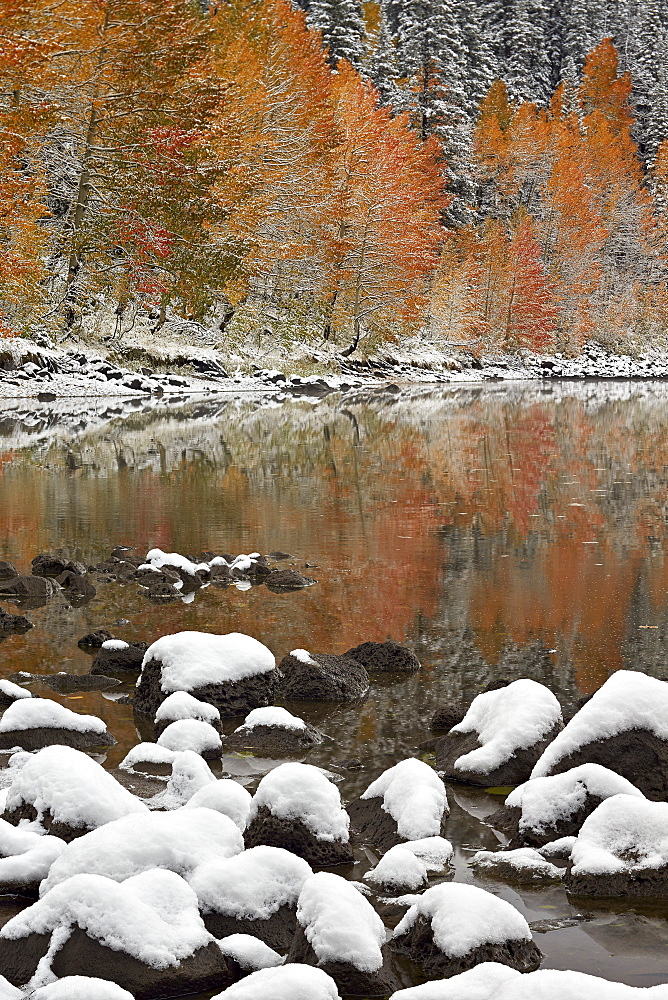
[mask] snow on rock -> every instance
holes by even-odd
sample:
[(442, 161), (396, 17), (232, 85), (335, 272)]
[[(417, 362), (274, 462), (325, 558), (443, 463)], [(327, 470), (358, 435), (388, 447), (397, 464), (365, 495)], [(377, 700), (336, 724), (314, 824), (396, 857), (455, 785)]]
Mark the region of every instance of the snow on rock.
[(547, 861), (542, 855), (532, 848), (526, 847), (505, 851), (479, 851), (470, 859), (469, 863), (478, 873), (525, 882), (559, 881), (563, 878), (564, 870)]
[[(102, 979), (76, 975), (66, 977), (48, 985), (39, 988), (30, 994), (30, 1000), (134, 1000), (133, 995), (126, 990), (111, 982)], [(0, 1000), (2, 1000), (2, 992), (0, 992)]]
[(138, 764), (168, 764), (172, 765), (178, 756), (178, 752), (156, 744), (147, 742), (138, 744), (130, 750), (119, 766), (122, 770), (131, 770)]
[(4, 814), (5, 818), (16, 824), (23, 819), (37, 820), (45, 829), (68, 841), (109, 822), (131, 814), (146, 814), (147, 807), (118, 782), (99, 764), (86, 754), (67, 746), (54, 745), (45, 748), (30, 757), (13, 779), (8, 791)]
[(474, 784), (491, 785), (515, 785), (527, 779), (534, 764), (549, 741), (558, 733), (562, 725), (561, 707), (553, 693), (543, 685), (530, 679), (520, 679), (504, 687), (482, 693), (473, 700), (463, 720), (452, 728), (449, 733), (438, 741), (435, 750), (438, 767), (444, 770), (446, 777)]
[(312, 665), (317, 665), (315, 660), (311, 656), (310, 652), (304, 649), (295, 649), (288, 654), (302, 663)]
[[(22, 991), (12, 985), (4, 976), (0, 974), (0, 1000), (20, 1000), (24, 995)], [(133, 1000), (131, 996), (129, 1000)]]
[(617, 794), (626, 794), (644, 798), (642, 792), (620, 775), (598, 764), (586, 763), (560, 774), (533, 778), (514, 789), (505, 800), (505, 809), (513, 811), (511, 815), (517, 818), (516, 836), (512, 840), (513, 845), (541, 846), (547, 842), (577, 833), (585, 819), (602, 800)]
[[(178, 553), (166, 553), (159, 548), (154, 548), (148, 552), (145, 559), (145, 563), (154, 568), (159, 570), (166, 566), (182, 570), (190, 576), (195, 576), (198, 570), (203, 566), (195, 563)], [(204, 568), (209, 569), (208, 564), (204, 564)]]
[(41, 835), (12, 825), (4, 820), (0, 819), (0, 893), (28, 894), (36, 892), (42, 879), (46, 877), (51, 865), (66, 847), (65, 841), (55, 837)]
[(192, 631), (185, 631), (161, 637), (149, 647), (144, 657), (144, 667), (151, 661), (159, 662), (161, 670), (161, 691), (168, 693), (179, 691), (189, 692), (211, 684), (236, 682), (246, 678), (265, 673), (275, 669), (275, 658), (269, 649), (257, 640), (245, 634), (233, 633), (223, 635)]
[(453, 848), (449, 841), (439, 836), (409, 841), (395, 845), (383, 856), (376, 866), (365, 874), (363, 878), (382, 887), (387, 891), (404, 892), (413, 891), (425, 885), (429, 871), (440, 871), (453, 857)]
[(165, 789), (152, 797), (149, 803), (150, 808), (171, 809), (179, 808), (187, 804), (197, 792), (209, 786), (216, 783), (216, 779), (204, 759), (196, 752), (192, 750), (186, 750), (177, 754), (172, 766), (172, 772)]
[(188, 719), (193, 719), (213, 724), (220, 721), (220, 712), (215, 706), (201, 701), (184, 691), (176, 691), (165, 699), (159, 707), (155, 715), (155, 723), (168, 723)]
[(4, 679), (0, 679), (0, 705), (5, 700), (12, 701), (24, 699), (33, 697), (31, 692), (20, 686), (14, 683)]
[(251, 806), (252, 796), (240, 783), (232, 779), (222, 778), (205, 784), (189, 798), (184, 807), (188, 809), (203, 807), (217, 811), (229, 817), (243, 834), (246, 827)]
[(29, 751), (55, 743), (78, 746), (82, 748), (113, 745), (115, 741), (100, 718), (89, 715), (80, 715), (52, 700), (33, 697), (14, 701), (5, 711), (0, 721), (0, 749), (8, 749), (19, 745)]
[(612, 982), (580, 972), (545, 969), (534, 971), (524, 975), (506, 966), (491, 962), (487, 962), (452, 978), (397, 991), (389, 1000), (586, 1000), (664, 1000), (668, 1000), (668, 986), (662, 985), (647, 988), (633, 987), (620, 983)]
[(460, 883), (441, 883), (428, 889), (418, 897), (396, 927), (393, 936), (395, 948), (420, 963), (429, 975), (454, 975), (485, 961), (496, 960), (523, 971), (529, 971), (539, 965), (541, 954), (533, 942), (530, 929), (525, 919), (511, 904), (476, 886)]
[(225, 739), (225, 748), (229, 751), (238, 751), (249, 750), (267, 757), (299, 756), (314, 746), (322, 742), (323, 738), (317, 729), (278, 706), (268, 706), (255, 709), (249, 713), (242, 725)]
[(568, 859), (570, 858), (573, 846), (577, 838), (574, 836), (568, 836), (551, 841), (539, 848), (538, 853), (547, 858), (557, 858)]
[(449, 811), (445, 786), (442, 781), (431, 767), (419, 759), (410, 758), (400, 762), (387, 770), (371, 783), (361, 797), (362, 801), (382, 799), (381, 809), (394, 821), (397, 835), (402, 839), (411, 840), (440, 836), (443, 821)]
[(269, 706), (252, 710), (247, 716), (241, 726), (235, 732), (247, 731), (259, 726), (267, 726), (295, 730), (306, 730), (306, 724), (302, 719), (293, 715), (283, 708), (276, 706)]
[(189, 879), (197, 867), (212, 860), (230, 857), (244, 850), (243, 838), (237, 826), (226, 816), (213, 810), (201, 807), (193, 810), (180, 809), (168, 812), (149, 812), (116, 820), (73, 841), (53, 864), (41, 889), (42, 894), (75, 874), (86, 873), (103, 875), (120, 882), (143, 871), (153, 868), (169, 869)]
[(332, 978), (320, 969), (294, 964), (292, 965), (259, 970), (215, 996), (211, 1000), (278, 1000), (341, 1000), (336, 984)]
[(258, 938), (250, 934), (236, 933), (225, 937), (218, 941), (218, 946), (226, 959), (232, 959), (243, 970), (256, 971), (260, 969), (273, 968), (282, 965), (283, 957)]
[(668, 683), (637, 671), (618, 670), (614, 673), (578, 712), (545, 750), (533, 768), (531, 777), (536, 778), (568, 770), (583, 763), (594, 762), (610, 768), (628, 779), (649, 798), (660, 800), (668, 799)]
[(290, 945), (297, 927), (295, 914), (298, 898), (303, 886), (313, 873), (307, 862), (283, 849), (263, 845), (251, 848), (229, 859), (211, 862), (200, 867), (191, 878), (190, 883), (197, 895), (206, 926), (216, 938), (245, 931), (254, 935), (276, 950), (286, 950)]
[(177, 752), (192, 751), (208, 758), (219, 757), (222, 749), (222, 742), (219, 733), (207, 722), (191, 718), (189, 719), (181, 719), (171, 723), (166, 727), (157, 740), (158, 745)]
[(101, 645), (100, 649), (111, 651), (118, 651), (130, 648), (130, 644), (120, 639), (112, 639), (104, 641)]

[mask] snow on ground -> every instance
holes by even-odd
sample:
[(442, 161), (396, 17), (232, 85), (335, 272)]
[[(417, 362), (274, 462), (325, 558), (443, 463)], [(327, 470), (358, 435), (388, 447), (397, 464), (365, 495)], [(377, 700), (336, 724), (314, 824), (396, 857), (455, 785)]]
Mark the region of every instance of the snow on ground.
[(446, 955), (453, 958), (461, 958), (477, 948), (487, 944), (502, 944), (507, 941), (531, 941), (531, 931), (524, 917), (511, 904), (476, 886), (460, 883), (441, 883), (426, 890), (410, 908), (396, 927), (394, 933), (395, 937), (409, 931), (419, 917), (425, 917), (431, 924), (434, 943)]
[(318, 872), (306, 881), (300, 893), (297, 910), (297, 919), (320, 962), (341, 962), (349, 964), (363, 972), (375, 972), (383, 966), (382, 948), (386, 939), (386, 932), (382, 920), (368, 901), (352, 883), (338, 875), (327, 872)]
[(191, 810), (180, 809), (168, 812), (149, 812), (145, 814), (128, 816), (105, 825), (71, 842), (51, 867), (48, 877), (39, 889), (42, 894), (75, 874), (88, 873), (104, 875), (119, 882), (148, 869), (161, 868), (172, 870), (188, 879), (198, 867), (212, 860), (230, 857), (241, 852), (244, 847), (242, 836), (237, 826), (226, 816), (213, 810), (199, 807)]
[(633, 729), (647, 730), (662, 740), (668, 739), (668, 683), (640, 672), (624, 670), (618, 670), (612, 674), (576, 714), (546, 749), (534, 767), (530, 778), (545, 776), (565, 757), (592, 741), (605, 739)]
[(275, 657), (267, 647), (252, 637), (239, 633), (232, 633), (224, 635), (194, 631), (185, 631), (161, 637), (148, 648), (144, 656), (143, 667), (153, 659), (161, 664), (161, 688), (163, 692), (188, 691), (210, 684), (232, 683), (258, 674), (267, 673), (275, 668)]
[(371, 783), (361, 797), (365, 800), (383, 797), (382, 809), (390, 815), (397, 825), (398, 835), (409, 840), (415, 840), (439, 835), (443, 816), (449, 812), (445, 786), (443, 782), (429, 765), (415, 758), (410, 758), (400, 762), (387, 770)]
[(503, 878), (503, 869), (509, 867), (519, 877), (540, 880), (562, 880), (565, 870), (556, 866), (545, 859), (538, 851), (528, 847), (507, 851), (477, 851), (468, 862), (478, 872), (486, 872), (493, 875), (496, 871)]
[[(18, 914), (6, 923), (0, 933), (5, 939), (20, 940), (31, 934), (56, 934), (52, 940), (52, 953), (62, 946), (73, 926), (77, 926), (105, 946), (130, 955), (153, 968), (162, 969), (175, 965), (209, 943), (212, 938), (205, 928), (197, 906), (197, 898), (183, 878), (171, 871), (156, 869), (142, 872), (120, 883), (97, 874), (79, 874), (55, 886), (35, 903)], [(43, 973), (53, 954), (49, 954), (36, 975)]]
[(249, 849), (230, 858), (213, 861), (198, 868), (190, 880), (190, 885), (197, 894), (201, 912), (216, 912), (239, 918), (266, 920), (282, 906), (296, 906), (298, 898), (304, 884), (314, 873), (306, 861), (284, 849), (261, 845)]
[(184, 808), (189, 809), (203, 807), (217, 811), (229, 817), (243, 834), (247, 824), (253, 796), (239, 782), (228, 778), (223, 778), (204, 785), (187, 801)]
[(668, 986), (662, 985), (646, 988), (637, 988), (578, 972), (544, 969), (525, 974), (496, 963), (483, 963), (475, 968), (449, 979), (432, 982), (395, 992), (389, 1000), (668, 1000)]
[[(30, 994), (30, 1000), (134, 1000), (132, 994), (114, 983), (93, 977), (79, 976), (69, 976), (36, 990)], [(0, 990), (0, 1000), (2, 1000), (2, 994)]]
[(455, 769), (463, 773), (477, 771), (484, 774), (493, 771), (510, 758), (516, 750), (531, 747), (545, 737), (562, 718), (561, 708), (554, 694), (544, 685), (529, 679), (519, 679), (502, 688), (482, 693), (473, 700), (463, 720), (450, 731), (456, 733), (477, 733), (482, 746), (458, 758), (455, 763)]
[(95, 716), (78, 714), (51, 699), (33, 698), (14, 701), (5, 711), (0, 721), (0, 733), (15, 731), (22, 731), (37, 728), (53, 728), (81, 732), (105, 733), (106, 729), (105, 723)]
[(278, 967), (283, 964), (284, 958), (258, 938), (248, 934), (233, 934), (221, 939), (217, 942), (222, 954), (234, 960), (242, 969), (254, 971), (261, 969)]
[(597, 763), (586, 763), (561, 774), (533, 778), (514, 789), (506, 799), (505, 806), (521, 809), (522, 813), (519, 822), (519, 833), (530, 830), (540, 833), (567, 819), (583, 807), (589, 795), (602, 799), (618, 794), (626, 794), (644, 798), (643, 793), (625, 778)]
[(219, 733), (207, 722), (191, 718), (176, 720), (169, 724), (158, 738), (157, 745), (178, 752), (191, 750), (199, 754), (211, 753), (219, 755), (223, 744)]
[(38, 823), (42, 820), (47, 811), (54, 821), (76, 828), (89, 828), (98, 827), (127, 815), (147, 812), (147, 807), (118, 782), (99, 764), (86, 754), (66, 746), (53, 745), (45, 748), (30, 756), (13, 779), (7, 794), (6, 810), (15, 810), (29, 804), (36, 810)]
[(216, 780), (207, 763), (198, 753), (192, 750), (186, 750), (176, 754), (170, 777), (164, 790), (158, 793), (149, 800), (148, 804), (151, 809), (175, 809), (186, 805), (197, 793), (211, 784), (215, 784)]
[(165, 699), (158, 708), (155, 715), (155, 723), (172, 722), (187, 719), (195, 719), (212, 724), (220, 720), (220, 712), (215, 706), (197, 699), (184, 691), (176, 691)]
[(297, 964), (259, 970), (213, 997), (212, 1000), (341, 1000), (336, 984), (333, 979), (320, 969)]
[(30, 692), (24, 688), (5, 679), (0, 679), (0, 694), (18, 700), (24, 699), (33, 697)]
[(274, 816), (288, 820), (301, 820), (319, 840), (349, 842), (349, 818), (342, 806), (339, 790), (320, 769), (312, 765), (295, 762), (280, 764), (261, 779), (252, 801), (249, 822), (256, 816), (260, 807), (266, 806)]
[(66, 847), (65, 842), (57, 837), (41, 835), (23, 828), (18, 828), (0, 818), (0, 883), (15, 883), (19, 885), (40, 882), (47, 875), (51, 865)]
[(572, 874), (602, 875), (612, 873), (656, 868), (668, 864), (668, 803), (651, 801), (635, 796), (620, 794), (611, 797), (602, 802), (585, 821), (572, 848)]
[(247, 715), (242, 725), (235, 731), (240, 733), (249, 731), (258, 726), (275, 727), (292, 730), (306, 730), (306, 723), (300, 718), (293, 715), (284, 708), (277, 706), (269, 706), (254, 709)]

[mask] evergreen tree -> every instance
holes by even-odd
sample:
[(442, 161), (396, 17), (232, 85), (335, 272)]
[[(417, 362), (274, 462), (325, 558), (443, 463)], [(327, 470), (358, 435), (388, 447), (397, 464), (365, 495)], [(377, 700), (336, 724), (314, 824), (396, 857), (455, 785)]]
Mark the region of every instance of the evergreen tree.
[(376, 45), (371, 58), (370, 71), (371, 79), (379, 93), (381, 105), (391, 107), (396, 111), (404, 110), (406, 103), (406, 96), (396, 81), (399, 76), (395, 46), (387, 18), (385, 7), (381, 7), (381, 18)]
[(330, 63), (334, 69), (339, 59), (344, 58), (357, 68), (361, 66), (365, 53), (364, 39), (365, 35), (365, 24), (360, 0), (311, 0), (308, 17), (309, 26), (321, 32), (323, 45), (328, 52)]
[(484, 11), (476, 0), (460, 0), (460, 22), (464, 48), (465, 67), (464, 74), (464, 85), (466, 101), (466, 111), (473, 122), (477, 116), (479, 106), (498, 74), (499, 67)]
[(541, 0), (514, 0), (510, 17), (506, 25), (505, 47), (507, 55), (504, 77), (507, 83), (510, 95), (512, 100), (548, 102), (550, 93), (550, 72), (545, 33), (548, 19), (545, 7)]

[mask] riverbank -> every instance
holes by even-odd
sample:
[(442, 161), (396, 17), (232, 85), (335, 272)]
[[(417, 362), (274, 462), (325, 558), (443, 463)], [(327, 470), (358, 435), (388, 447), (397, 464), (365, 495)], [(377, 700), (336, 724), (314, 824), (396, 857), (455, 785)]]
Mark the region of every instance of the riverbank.
[(272, 368), (234, 355), (227, 356), (215, 348), (164, 340), (138, 340), (91, 347), (81, 344), (57, 348), (41, 346), (27, 339), (5, 340), (0, 346), (0, 398), (37, 398), (45, 401), (61, 398), (100, 396), (175, 396), (246, 390), (313, 396), (388, 383), (453, 383), (563, 379), (668, 379), (668, 355), (658, 351), (635, 355), (616, 354), (591, 341), (577, 358), (560, 354), (540, 355), (525, 351), (520, 354), (477, 357), (464, 350), (442, 351), (427, 343), (362, 358), (346, 358), (320, 350), (301, 350), (292, 360), (272, 358)]

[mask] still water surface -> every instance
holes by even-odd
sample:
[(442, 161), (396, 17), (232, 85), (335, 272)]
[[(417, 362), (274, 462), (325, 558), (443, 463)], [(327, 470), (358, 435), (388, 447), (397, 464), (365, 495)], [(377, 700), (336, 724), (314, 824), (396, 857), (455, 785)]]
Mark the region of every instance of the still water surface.
[[(0, 675), (88, 671), (91, 659), (75, 645), (82, 634), (127, 618), (128, 625), (111, 627), (120, 638), (149, 640), (183, 629), (248, 632), (266, 643), (279, 658), (295, 647), (337, 653), (366, 640), (395, 639), (414, 648), (425, 669), (405, 681), (376, 683), (364, 706), (288, 706), (322, 727), (332, 740), (308, 758), (338, 773), (343, 796), (352, 799), (387, 766), (418, 751), (434, 709), (452, 699), (470, 699), (495, 676), (531, 676), (548, 684), (567, 708), (621, 666), (668, 677), (665, 533), (668, 520), (668, 386), (660, 383), (553, 383), (380, 392), (312, 401), (253, 396), (174, 402), (65, 401), (36, 409), (21, 402), (3, 405), (0, 415), (0, 555), (27, 572), (34, 554), (58, 549), (89, 564), (99, 562), (118, 543), (196, 555), (205, 550), (234, 553), (283, 549), (319, 583), (306, 591), (278, 596), (261, 586), (247, 590), (206, 588), (189, 603), (152, 605), (134, 585), (100, 584), (92, 602), (74, 607), (62, 595), (26, 612), (37, 627), (0, 643)], [(572, 968), (641, 986), (668, 981), (668, 924), (664, 910), (588, 910), (580, 923), (535, 934), (547, 967)], [(465, 864), (474, 850), (498, 845), (497, 835), (480, 820), (499, 806), (499, 796), (451, 785), (448, 835), (456, 847), (457, 880), (476, 881)], [(115, 703), (117, 689), (61, 698), (37, 684), (31, 690), (103, 718), (119, 741), (105, 761), (115, 767), (138, 738), (131, 707)], [(559, 888), (525, 890), (487, 881), (483, 885), (517, 905), (531, 922), (581, 915)], [(225, 768), (252, 787), (269, 762), (226, 757)], [(340, 766), (353, 755), (365, 762), (359, 773)], [(358, 879), (370, 862), (362, 853), (350, 875)]]

